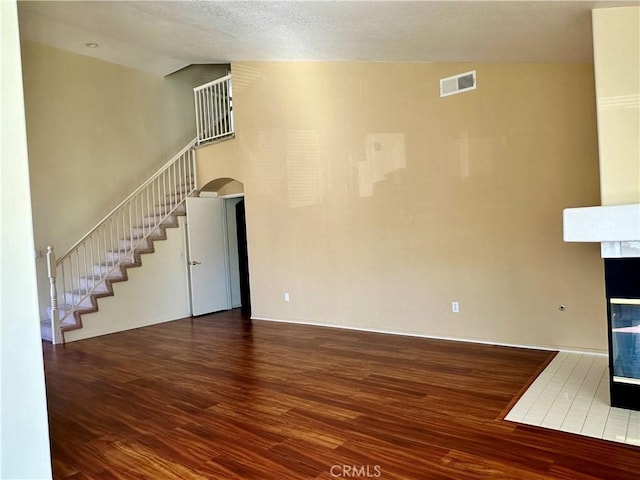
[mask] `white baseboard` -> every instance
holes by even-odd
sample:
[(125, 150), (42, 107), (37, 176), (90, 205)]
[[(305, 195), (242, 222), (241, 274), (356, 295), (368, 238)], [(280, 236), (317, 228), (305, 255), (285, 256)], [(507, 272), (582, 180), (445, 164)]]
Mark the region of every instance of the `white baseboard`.
[(374, 333), (403, 336), (470, 343), (518, 348), (551, 351), (557, 351), (599, 356), (608, 356), (608, 353), (600, 350), (587, 350), (568, 347), (556, 347), (533, 345), (517, 344), (486, 340), (424, 334), (372, 328), (319, 323), (315, 322), (287, 320), (270, 318), (266, 317), (252, 316), (251, 319), (271, 322), (295, 324), (340, 329), (369, 332)]

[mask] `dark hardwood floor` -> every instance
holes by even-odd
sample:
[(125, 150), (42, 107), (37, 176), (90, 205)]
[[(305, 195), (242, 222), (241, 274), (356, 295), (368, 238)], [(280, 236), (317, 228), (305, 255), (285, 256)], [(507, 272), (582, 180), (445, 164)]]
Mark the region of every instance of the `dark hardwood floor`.
[(419, 479), (638, 479), (640, 474), (640, 448), (502, 421), (513, 398), (554, 355), (549, 352), (452, 342), (247, 320), (234, 311), (164, 324), (72, 343), (63, 348), (44, 344), (44, 350), (54, 474), (57, 479), (324, 479), (347, 478)]

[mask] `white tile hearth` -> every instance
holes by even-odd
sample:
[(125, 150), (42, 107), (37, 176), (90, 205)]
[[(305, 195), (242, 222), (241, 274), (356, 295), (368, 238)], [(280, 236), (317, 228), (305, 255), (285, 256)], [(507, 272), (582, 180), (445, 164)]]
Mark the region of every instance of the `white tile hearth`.
[(623, 443), (640, 446), (640, 412), (610, 407), (608, 377), (608, 358), (603, 355), (584, 354), (565, 352), (560, 352), (531, 385), (507, 415), (505, 420), (548, 428)]

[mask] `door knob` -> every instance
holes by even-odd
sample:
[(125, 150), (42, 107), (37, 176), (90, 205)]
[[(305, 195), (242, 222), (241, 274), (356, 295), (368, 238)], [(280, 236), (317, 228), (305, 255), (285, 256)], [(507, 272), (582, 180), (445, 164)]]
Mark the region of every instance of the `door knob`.
[(191, 263), (189, 263), (193, 266), (202, 264), (200, 263), (202, 262), (195, 261), (191, 261)]

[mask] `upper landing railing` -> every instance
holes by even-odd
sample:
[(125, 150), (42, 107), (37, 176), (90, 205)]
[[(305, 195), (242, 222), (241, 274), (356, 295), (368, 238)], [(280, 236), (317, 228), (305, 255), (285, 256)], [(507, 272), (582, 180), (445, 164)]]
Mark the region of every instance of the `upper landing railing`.
[(232, 85), (231, 74), (198, 87), (194, 88), (195, 109), (197, 134), (196, 145), (200, 145), (211, 142), (234, 135), (234, 126), (232, 102)]

